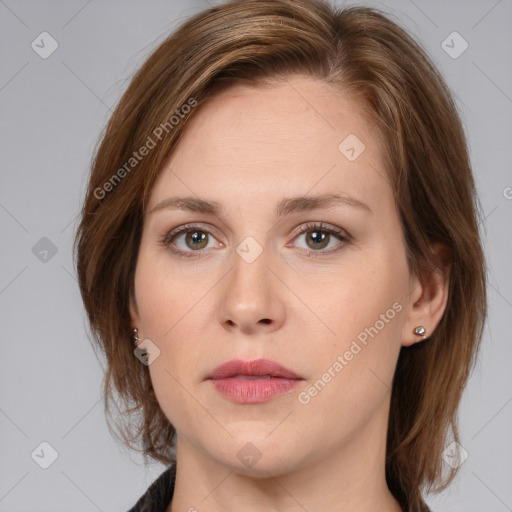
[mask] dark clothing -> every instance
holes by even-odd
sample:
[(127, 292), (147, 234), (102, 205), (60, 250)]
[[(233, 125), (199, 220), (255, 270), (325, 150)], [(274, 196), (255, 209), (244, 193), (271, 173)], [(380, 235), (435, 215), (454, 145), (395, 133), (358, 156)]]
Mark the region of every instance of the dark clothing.
[(165, 512), (171, 502), (174, 491), (176, 472), (176, 464), (174, 463), (157, 478), (149, 487), (145, 493), (128, 512)]
[[(176, 464), (174, 463), (157, 478), (149, 487), (145, 493), (128, 512), (165, 512), (171, 502), (174, 491), (176, 472)], [(432, 512), (427, 507), (424, 512)]]

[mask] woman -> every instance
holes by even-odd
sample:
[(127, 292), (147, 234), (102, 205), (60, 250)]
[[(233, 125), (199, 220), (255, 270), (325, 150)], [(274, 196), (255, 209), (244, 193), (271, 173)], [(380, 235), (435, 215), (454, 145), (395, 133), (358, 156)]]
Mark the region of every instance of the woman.
[[(117, 426), (124, 442), (168, 466), (131, 511), (260, 510), (426, 511), (422, 492), (444, 489), (457, 470), (443, 465), (442, 454), (450, 441), (458, 442), (456, 411), (479, 345), (486, 313), (485, 263), (478, 231), (477, 200), (463, 128), (447, 86), (425, 53), (400, 27), (376, 10), (359, 7), (337, 9), (315, 0), (248, 0), (226, 3), (195, 15), (161, 44), (138, 71), (112, 116), (94, 159), (76, 242), (78, 279), (94, 338), (104, 352), (108, 363), (105, 381), (107, 410), (116, 394), (125, 408)], [(139, 425), (123, 421), (135, 413)]]

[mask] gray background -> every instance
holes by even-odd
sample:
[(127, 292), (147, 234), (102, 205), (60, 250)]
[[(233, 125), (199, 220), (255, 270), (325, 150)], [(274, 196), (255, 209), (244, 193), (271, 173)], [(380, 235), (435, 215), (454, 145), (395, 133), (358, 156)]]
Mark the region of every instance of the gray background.
[[(127, 453), (109, 436), (104, 416), (101, 385), (102, 369), (84, 332), (85, 319), (72, 262), (71, 243), (92, 153), (100, 133), (133, 72), (164, 37), (190, 15), (209, 6), (206, 1), (32, 1), (0, 0), (0, 123), (1, 157), (0, 218), (0, 304), (2, 347), (0, 382), (0, 511), (126, 511), (165, 467), (158, 464), (145, 468), (139, 455)], [(512, 100), (512, 0), (428, 2), (405, 0), (389, 0), (385, 2), (363, 2), (386, 10), (421, 40), (454, 91), (469, 138), (473, 163), (485, 219), (484, 236), (489, 265), (489, 318), (485, 331), (480, 362), (470, 381), (460, 409), (462, 445), (469, 454), (455, 482), (446, 492), (428, 499), (435, 512), (512, 511), (512, 385), (510, 328), (505, 327), (512, 316), (512, 290), (510, 272), (512, 201), (512, 176), (510, 163)], [(30, 46), (44, 30), (58, 42), (58, 49), (45, 60)], [(469, 48), (456, 59), (441, 44), (455, 30), (468, 42)], [(48, 470), (36, 464), (51, 453), (39, 444), (47, 441), (59, 454)], [(452, 54), (462, 49), (462, 41), (448, 39)]]

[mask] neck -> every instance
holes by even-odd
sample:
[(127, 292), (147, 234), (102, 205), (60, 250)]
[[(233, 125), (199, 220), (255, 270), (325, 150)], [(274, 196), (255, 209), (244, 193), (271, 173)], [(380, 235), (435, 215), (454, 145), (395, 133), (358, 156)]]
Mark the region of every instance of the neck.
[(230, 463), (224, 459), (211, 457), (203, 450), (178, 433), (177, 440), (176, 482), (172, 503), (166, 512), (205, 510), (212, 512), (232, 512), (242, 509), (246, 512), (305, 512), (318, 512), (328, 510), (340, 512), (375, 512), (402, 512), (400, 505), (388, 489), (385, 478), (385, 455), (388, 403), (382, 413), (373, 417), (348, 439), (343, 439), (339, 446), (329, 447), (328, 453), (306, 452), (300, 460), (290, 454), (288, 462), (273, 465), (266, 463), (264, 455), (250, 470), (242, 465), (238, 459)]

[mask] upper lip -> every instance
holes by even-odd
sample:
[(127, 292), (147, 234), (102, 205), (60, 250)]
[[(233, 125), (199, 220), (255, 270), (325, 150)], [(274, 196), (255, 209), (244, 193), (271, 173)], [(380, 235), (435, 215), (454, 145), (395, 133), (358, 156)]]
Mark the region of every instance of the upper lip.
[(207, 378), (215, 380), (232, 377), (237, 375), (252, 376), (264, 376), (268, 375), (275, 377), (294, 379), (303, 379), (299, 375), (277, 362), (261, 358), (259, 359), (245, 361), (238, 359), (228, 361), (215, 368)]

